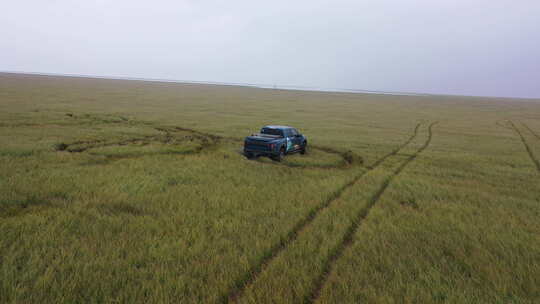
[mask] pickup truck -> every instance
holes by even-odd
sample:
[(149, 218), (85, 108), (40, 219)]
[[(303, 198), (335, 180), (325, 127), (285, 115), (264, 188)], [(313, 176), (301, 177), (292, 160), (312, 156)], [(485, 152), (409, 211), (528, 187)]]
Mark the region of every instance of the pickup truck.
[(267, 156), (277, 161), (280, 161), (286, 156), (284, 155), (299, 152), (305, 155), (307, 147), (307, 138), (301, 134), (294, 128), (287, 126), (268, 125), (262, 128), (260, 132), (246, 137), (244, 143), (244, 155), (249, 159), (259, 156)]

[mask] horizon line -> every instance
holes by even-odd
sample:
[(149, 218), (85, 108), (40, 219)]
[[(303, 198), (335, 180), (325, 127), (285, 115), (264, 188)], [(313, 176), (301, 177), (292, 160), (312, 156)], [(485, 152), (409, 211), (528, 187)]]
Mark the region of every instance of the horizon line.
[(213, 85), (247, 87), (251, 88), (270, 89), (294, 91), (320, 92), (335, 93), (369, 94), (376, 95), (416, 96), (426, 97), (427, 96), (443, 96), (462, 97), (485, 98), (520, 99), (537, 100), (540, 98), (530, 97), (491, 96), (481, 95), (463, 95), (453, 94), (431, 93), (408, 92), (396, 91), (385, 91), (342, 88), (331, 88), (315, 87), (295, 85), (286, 85), (251, 83), (222, 82), (216, 81), (190, 80), (159, 78), (152, 78), (121, 76), (82, 74), (62, 73), (39, 72), (17, 71), (8, 71), (0, 70), (0, 73), (9, 74), (48, 76), (70, 77), (79, 78), (101, 79), (120, 80), (126, 80), (152, 82), (157, 82), (187, 84), (202, 84)]

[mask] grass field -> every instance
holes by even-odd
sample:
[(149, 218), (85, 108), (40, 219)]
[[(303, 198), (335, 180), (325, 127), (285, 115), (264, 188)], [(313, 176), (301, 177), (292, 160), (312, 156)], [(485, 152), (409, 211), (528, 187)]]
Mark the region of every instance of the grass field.
[[(540, 295), (540, 100), (437, 96), (398, 96), (275, 90), (242, 87), (0, 74), (0, 303), (381, 303), (539, 303)], [(246, 160), (241, 154), (243, 138), (267, 124), (294, 125), (310, 139), (310, 152), (306, 155), (291, 155), (281, 164), (266, 159)]]

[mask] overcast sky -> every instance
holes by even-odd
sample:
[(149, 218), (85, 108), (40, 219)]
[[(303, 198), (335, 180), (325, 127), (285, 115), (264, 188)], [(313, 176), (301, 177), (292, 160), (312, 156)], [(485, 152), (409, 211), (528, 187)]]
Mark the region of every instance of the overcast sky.
[(19, 0), (3, 2), (0, 20), (0, 70), (209, 81), (307, 86), (316, 87), (495, 96), (540, 97), (540, 0), (431, 0), (281, 1), (224, 1), (212, 0), (184, 1), (90, 0), (84, 1), (62, 0)]

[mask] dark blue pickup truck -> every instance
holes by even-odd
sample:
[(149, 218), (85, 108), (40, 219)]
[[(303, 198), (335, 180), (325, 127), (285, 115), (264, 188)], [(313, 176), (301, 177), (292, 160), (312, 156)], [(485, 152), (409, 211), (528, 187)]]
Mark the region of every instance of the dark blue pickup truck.
[(259, 133), (246, 137), (244, 143), (244, 154), (247, 158), (251, 158), (259, 156), (267, 156), (277, 161), (281, 161), (287, 153), (288, 154), (298, 152), (305, 155), (307, 147), (307, 138), (301, 134), (294, 128), (287, 126), (280, 126), (270, 125), (262, 128)]

